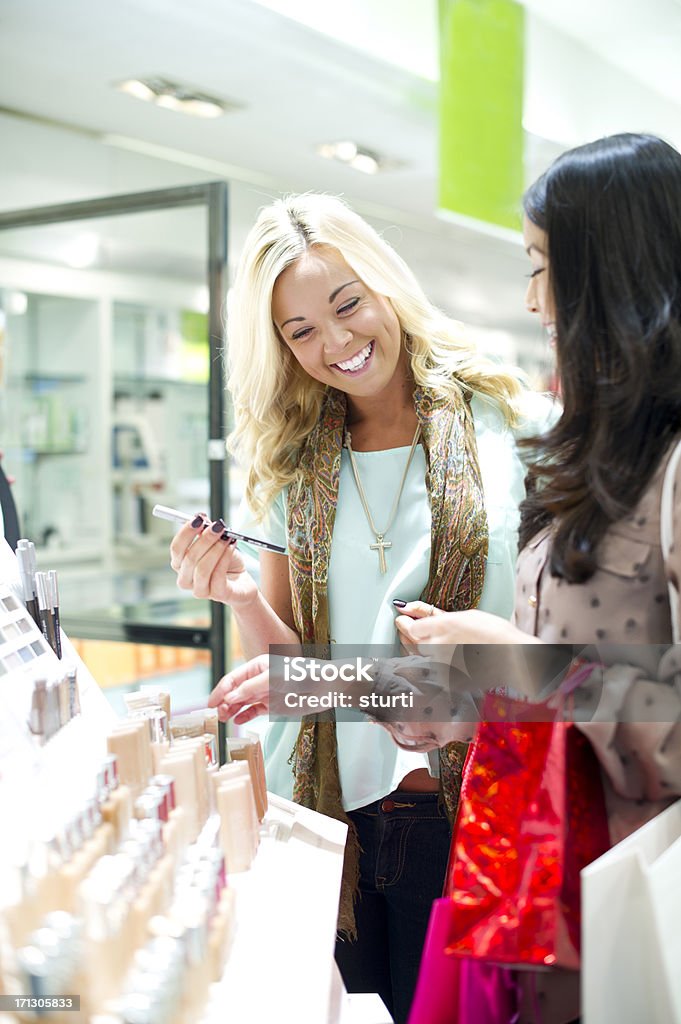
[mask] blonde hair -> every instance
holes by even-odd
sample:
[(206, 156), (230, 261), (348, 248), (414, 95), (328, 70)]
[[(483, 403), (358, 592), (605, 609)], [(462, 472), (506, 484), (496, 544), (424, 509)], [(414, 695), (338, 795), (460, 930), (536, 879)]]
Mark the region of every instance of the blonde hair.
[(441, 396), (477, 392), (497, 402), (510, 426), (518, 422), (523, 388), (517, 375), (479, 355), (460, 325), (432, 305), (402, 258), (366, 222), (337, 197), (311, 193), (279, 199), (261, 211), (245, 242), (228, 308), (228, 384), (232, 398), (235, 424), (227, 445), (243, 467), (247, 467), (246, 498), (254, 514), (261, 519), (280, 490), (297, 480), (297, 459), (300, 448), (318, 420), (326, 388), (304, 372), (276, 330), (271, 312), (273, 288), (280, 274), (313, 246), (333, 247), (370, 290), (390, 300), (407, 342), (414, 382)]

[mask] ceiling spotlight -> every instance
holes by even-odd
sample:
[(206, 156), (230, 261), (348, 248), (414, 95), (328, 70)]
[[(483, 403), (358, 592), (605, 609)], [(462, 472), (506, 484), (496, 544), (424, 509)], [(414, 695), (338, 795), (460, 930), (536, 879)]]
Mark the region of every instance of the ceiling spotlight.
[(162, 78), (128, 79), (115, 84), (115, 88), (129, 95), (165, 108), (201, 118), (217, 118), (230, 109), (237, 109), (240, 104), (216, 98)]
[(317, 154), (327, 159), (333, 159), (346, 164), (354, 169), (366, 174), (374, 174), (387, 169), (393, 169), (401, 164), (396, 161), (388, 160), (375, 152), (360, 146), (354, 142), (346, 140), (332, 143), (325, 143), (317, 146)]
[(371, 174), (375, 174), (381, 169), (378, 160), (374, 155), (367, 152), (358, 152), (349, 163), (351, 167), (364, 173)]
[(73, 237), (62, 249), (62, 258), (67, 265), (76, 269), (85, 269), (94, 265), (97, 261), (100, 251), (100, 241), (97, 235), (92, 233), (83, 233)]
[(156, 95), (151, 87), (141, 80), (135, 79), (130, 79), (117, 84), (116, 88), (120, 91), (124, 92), (138, 99), (150, 102), (156, 98)]

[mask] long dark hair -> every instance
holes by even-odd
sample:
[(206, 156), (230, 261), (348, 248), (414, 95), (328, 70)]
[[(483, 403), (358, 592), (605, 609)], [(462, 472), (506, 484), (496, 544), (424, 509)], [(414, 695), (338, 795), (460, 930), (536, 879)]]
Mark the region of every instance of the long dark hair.
[(533, 460), (527, 497), (522, 507), (520, 542), (523, 546), (544, 524), (555, 521), (550, 571), (574, 583), (588, 580), (597, 568), (596, 548), (609, 525), (630, 513), (642, 496), (674, 435), (681, 429), (681, 154), (665, 142), (651, 135), (620, 134), (563, 153), (523, 196), (526, 217), (547, 234), (550, 286), (555, 308), (557, 358), (563, 397), (563, 415), (547, 436), (530, 442)]

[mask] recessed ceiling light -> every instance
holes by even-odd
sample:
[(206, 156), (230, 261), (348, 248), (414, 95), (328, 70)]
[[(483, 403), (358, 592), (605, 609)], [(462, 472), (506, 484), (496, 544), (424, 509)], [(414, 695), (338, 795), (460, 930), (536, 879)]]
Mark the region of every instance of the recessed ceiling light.
[(166, 79), (150, 77), (150, 78), (129, 79), (115, 84), (115, 88), (135, 98), (154, 103), (159, 106), (200, 118), (217, 118), (230, 109), (237, 109), (239, 104), (214, 97)]
[(371, 174), (375, 174), (381, 169), (378, 160), (374, 155), (364, 152), (358, 152), (354, 158), (349, 162), (351, 167), (364, 173)]
[(141, 80), (135, 79), (130, 79), (117, 84), (116, 88), (120, 91), (124, 92), (136, 98), (150, 102), (156, 99), (156, 95), (151, 87)]
[(400, 161), (389, 160), (376, 152), (363, 147), (352, 141), (346, 140), (330, 143), (325, 143), (318, 146), (317, 151), (318, 155), (344, 163), (356, 170), (369, 174), (375, 174), (381, 171), (394, 169), (401, 166)]
[(100, 241), (97, 235), (93, 233), (83, 233), (73, 237), (62, 249), (62, 256), (67, 265), (77, 269), (85, 269), (96, 264), (100, 251)]

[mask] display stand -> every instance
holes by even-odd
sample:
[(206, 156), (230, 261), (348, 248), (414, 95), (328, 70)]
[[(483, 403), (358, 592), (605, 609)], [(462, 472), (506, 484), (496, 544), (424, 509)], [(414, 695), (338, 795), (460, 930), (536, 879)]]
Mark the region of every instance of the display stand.
[[(115, 714), (67, 637), (62, 633), (63, 661), (58, 660), (20, 601), (21, 592), (16, 557), (3, 539), (0, 545), (0, 678), (0, 813), (4, 841), (0, 845), (0, 909), (8, 900), (13, 879), (12, 865), (20, 862), (24, 849), (31, 841), (41, 839), (61, 820), (68, 820), (72, 807), (90, 797), (97, 764), (106, 753), (106, 735), (116, 720)], [(68, 665), (77, 669), (81, 712), (44, 745), (38, 744), (27, 729), (31, 705), (32, 680), (37, 675), (63, 671)], [(30, 660), (19, 659), (20, 652), (30, 652)]]
[[(346, 825), (271, 794), (257, 855), (249, 871), (228, 874), (228, 886), (234, 891), (236, 912), (231, 945), (222, 979), (212, 986), (201, 1024), (220, 1024), (227, 1018), (278, 1024), (390, 1024), (390, 1018), (378, 996), (347, 996), (333, 958), (346, 831)], [(0, 689), (0, 817), (4, 839), (0, 847), (0, 964), (6, 939), (2, 909), (14, 903), (17, 870), (33, 844), (48, 841), (77, 805), (90, 796), (97, 767), (106, 752), (106, 736), (117, 719), (90, 673), (62, 632), (63, 662), (58, 661), (21, 604), (16, 559), (4, 540), (0, 546), (0, 660), (3, 674)], [(46, 742), (38, 742), (28, 729), (34, 673), (68, 664), (77, 665), (81, 712)], [(35, 645), (29, 660), (19, 664), (18, 650)]]
[(222, 1019), (226, 1000), (236, 1019), (318, 1024), (329, 1019), (334, 934), (346, 831), (345, 825), (272, 796), (266, 823), (269, 834), (263, 839), (251, 871), (230, 877), (230, 883), (237, 891), (237, 926), (224, 976), (216, 989), (205, 1024), (217, 1024)]
[(226, 1004), (234, 1018), (276, 1024), (390, 1024), (391, 1018), (378, 995), (347, 995), (333, 958), (346, 831), (346, 825), (269, 793), (269, 808), (265, 824), (267, 831), (251, 870), (229, 878), (237, 893), (237, 926), (223, 980), (213, 988), (211, 1004), (202, 1024), (221, 1024)]

